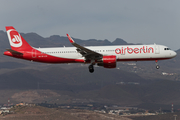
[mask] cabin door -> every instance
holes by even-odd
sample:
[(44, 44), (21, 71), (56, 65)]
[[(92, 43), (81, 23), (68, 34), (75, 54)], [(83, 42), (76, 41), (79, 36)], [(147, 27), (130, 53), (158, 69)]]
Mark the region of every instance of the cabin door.
[(32, 58), (36, 58), (36, 49), (33, 49), (32, 52)]
[(159, 54), (160, 52), (159, 45), (155, 45), (155, 54)]

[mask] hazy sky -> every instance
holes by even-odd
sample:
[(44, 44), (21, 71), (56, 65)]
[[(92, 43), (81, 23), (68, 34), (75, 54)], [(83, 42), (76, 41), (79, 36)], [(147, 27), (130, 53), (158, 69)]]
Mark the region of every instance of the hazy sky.
[(5, 26), (14, 26), (17, 30), (17, 31), (25, 33), (34, 32), (44, 37), (48, 37), (51, 35), (55, 35), (66, 36), (66, 33), (69, 33), (72, 37), (86, 40), (92, 38), (102, 40), (107, 39), (113, 41), (117, 38), (121, 38), (128, 42), (133, 43), (141, 43), (145, 44), (154, 43), (165, 45), (170, 47), (175, 50), (179, 49), (180, 47), (180, 0), (1, 0), (0, 7), (0, 30), (5, 30)]

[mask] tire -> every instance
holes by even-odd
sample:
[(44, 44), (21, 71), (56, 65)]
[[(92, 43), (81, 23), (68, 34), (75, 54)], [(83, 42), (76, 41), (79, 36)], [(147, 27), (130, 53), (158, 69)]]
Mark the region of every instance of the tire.
[(93, 65), (90, 65), (89, 68), (89, 72), (92, 73), (94, 72), (94, 68)]
[(156, 69), (159, 69), (161, 67), (158, 65), (157, 64)]

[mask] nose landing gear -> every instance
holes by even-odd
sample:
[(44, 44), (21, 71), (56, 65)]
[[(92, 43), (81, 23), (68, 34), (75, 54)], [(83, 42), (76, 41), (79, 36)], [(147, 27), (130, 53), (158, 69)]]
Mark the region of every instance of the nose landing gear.
[(160, 67), (158, 64), (158, 60), (154, 61), (156, 62), (156, 69), (159, 69)]
[(159, 69), (161, 67), (158, 65), (156, 65), (156, 69)]

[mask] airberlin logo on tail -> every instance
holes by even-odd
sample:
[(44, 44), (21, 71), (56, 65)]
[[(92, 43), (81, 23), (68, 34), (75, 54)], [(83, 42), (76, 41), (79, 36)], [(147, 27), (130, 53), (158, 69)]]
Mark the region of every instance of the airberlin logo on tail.
[(8, 33), (9, 41), (11, 46), (14, 47), (21, 47), (22, 45), (22, 40), (20, 35), (17, 31), (13, 30), (9, 30)]
[(15, 37), (13, 39), (12, 37), (12, 42), (15, 44), (19, 44), (21, 40), (20, 36), (16, 35), (12, 35)]

